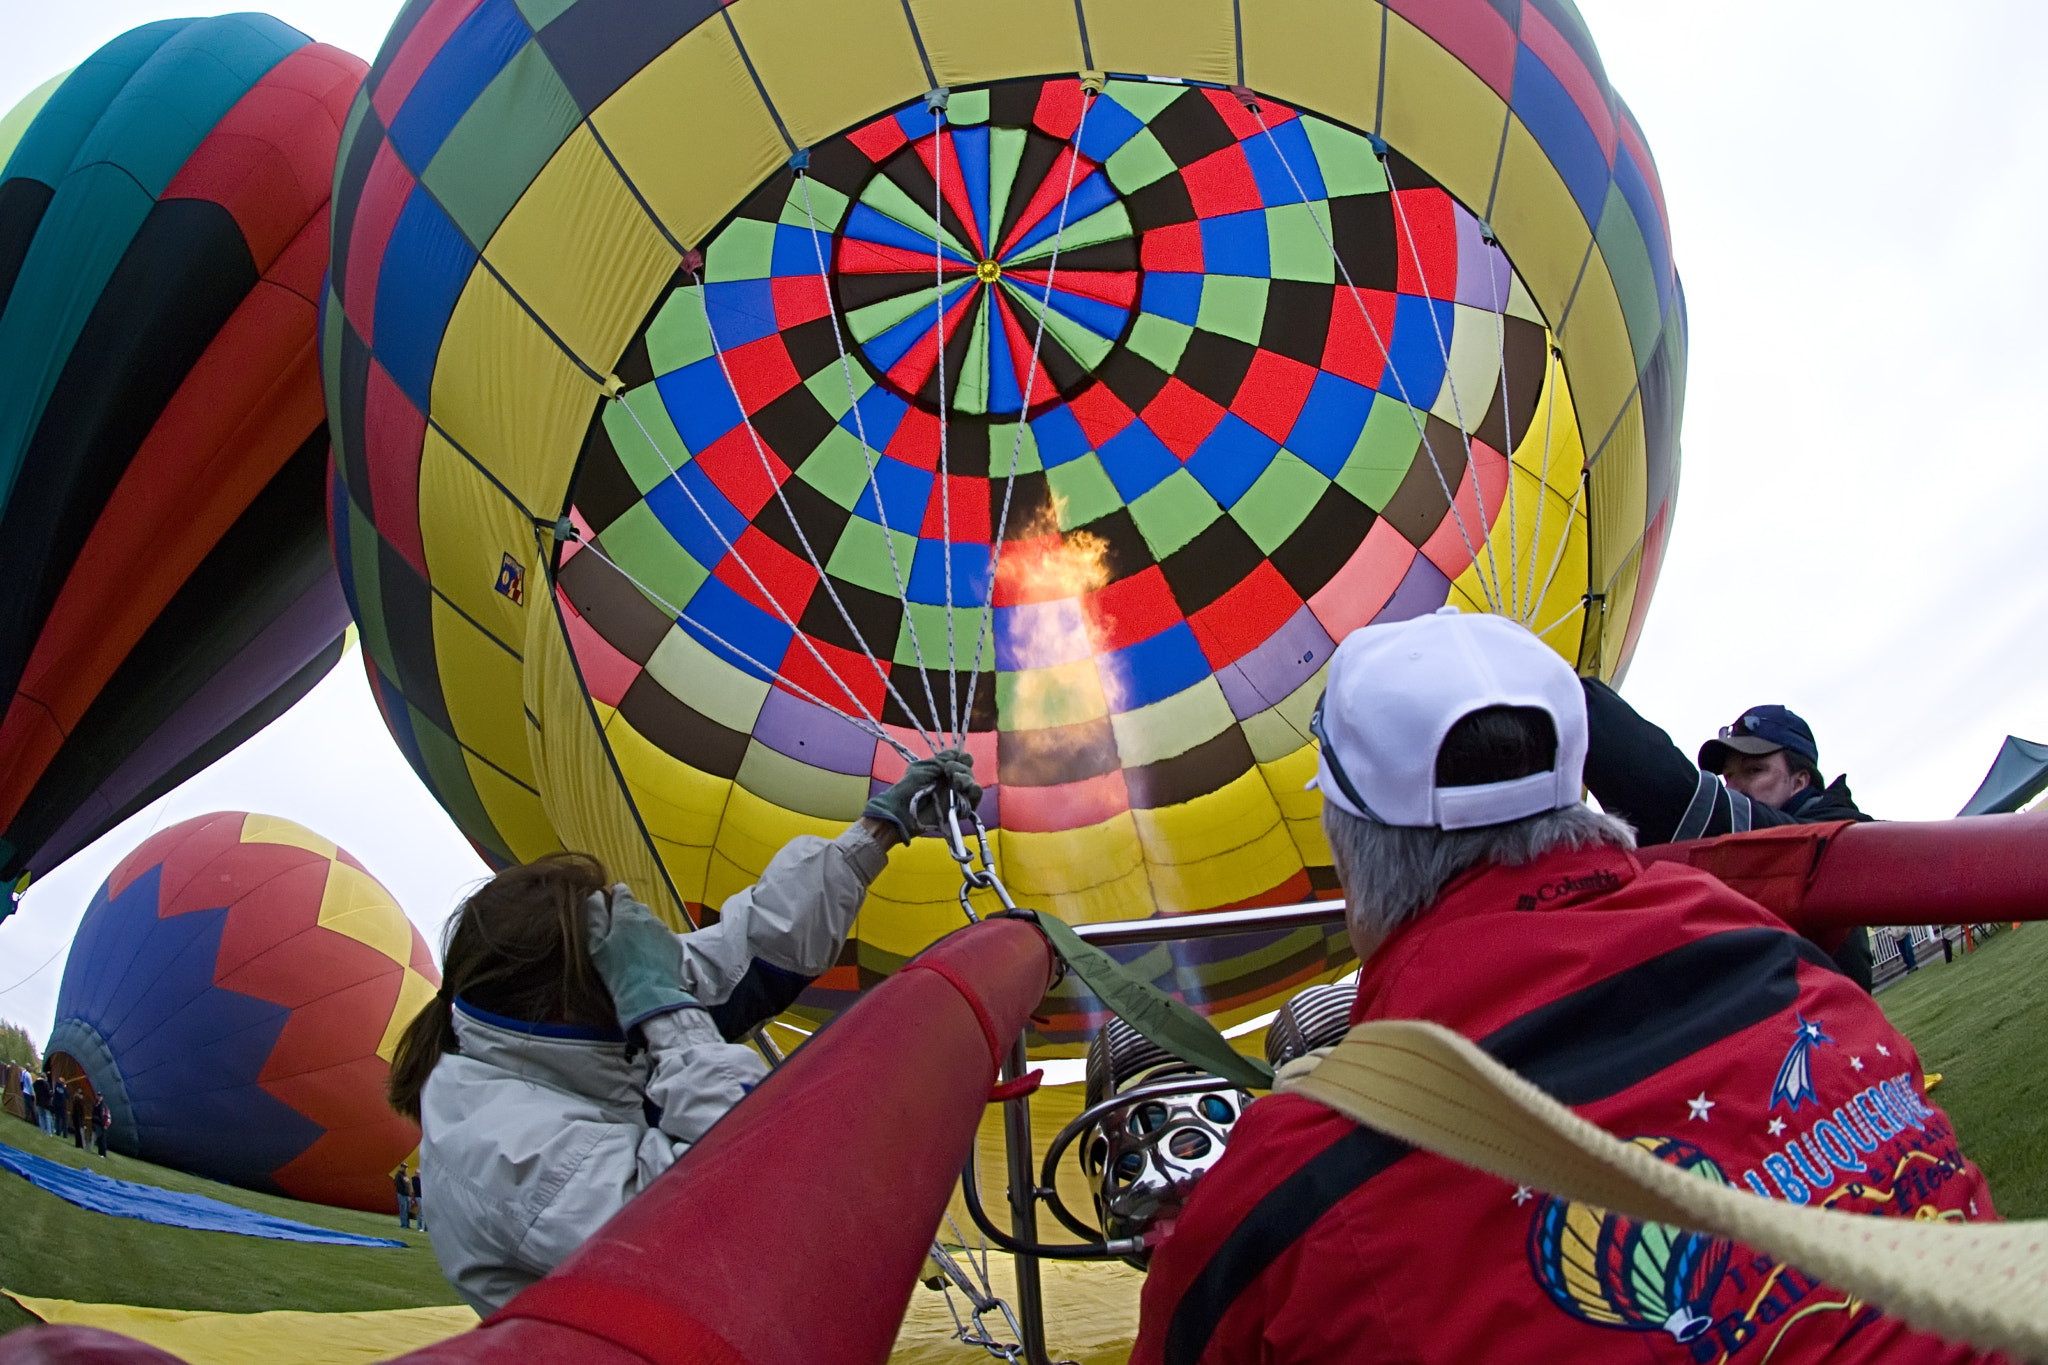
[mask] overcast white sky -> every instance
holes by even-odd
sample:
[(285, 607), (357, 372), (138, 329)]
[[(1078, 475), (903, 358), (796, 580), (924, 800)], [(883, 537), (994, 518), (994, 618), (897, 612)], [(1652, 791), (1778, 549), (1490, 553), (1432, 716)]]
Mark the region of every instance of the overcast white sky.
[[(1661, 0), (1581, 0), (1613, 80), (1644, 126), (1662, 173), (1693, 322), (1682, 491), (1672, 548), (1625, 695), (1689, 748), (1753, 702), (1782, 701), (1814, 724), (1828, 775), (1846, 770), (1865, 809), (1890, 818), (1942, 818), (1963, 804), (2008, 731), (2048, 740), (2048, 693), (2041, 688), (2048, 606), (2038, 529), (2048, 477), (2037, 410), (2048, 347), (2039, 319), (2047, 267), (2035, 241), (2048, 213), (2048, 113), (2034, 93), (2047, 14), (2016, 0), (1943, 6), (1804, 0), (1710, 6)], [(231, 757), (94, 845), (32, 891), (0, 933), (0, 1013), (46, 1036), (68, 939), (89, 895), (117, 860), (157, 826), (213, 809), (259, 809), (299, 820), (349, 848), (388, 886), (429, 936), (483, 867), (410, 773), (383, 730), (354, 655), (292, 712)], [(0, 0), (0, 111), (128, 26), (190, 9), (158, 0)], [(379, 0), (271, 0), (270, 10), (317, 38), (371, 58), (397, 5)]]

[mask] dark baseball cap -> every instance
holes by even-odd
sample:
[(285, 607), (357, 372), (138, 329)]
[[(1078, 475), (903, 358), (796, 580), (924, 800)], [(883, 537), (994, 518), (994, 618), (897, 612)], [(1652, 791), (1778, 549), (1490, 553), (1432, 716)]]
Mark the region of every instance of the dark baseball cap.
[(1768, 704), (1749, 708), (1732, 724), (1722, 727), (1717, 736), (1707, 741), (1699, 750), (1698, 763), (1703, 770), (1719, 774), (1723, 769), (1728, 755), (1731, 751), (1760, 756), (1783, 749), (1802, 755), (1810, 764), (1818, 765), (1818, 748), (1810, 728), (1803, 718), (1782, 705)]

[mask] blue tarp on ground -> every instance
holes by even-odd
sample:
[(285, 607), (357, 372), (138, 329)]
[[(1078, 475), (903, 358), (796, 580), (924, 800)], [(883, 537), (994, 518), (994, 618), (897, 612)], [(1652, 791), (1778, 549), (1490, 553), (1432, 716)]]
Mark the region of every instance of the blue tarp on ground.
[(349, 1234), (266, 1214), (196, 1194), (181, 1193), (103, 1176), (94, 1171), (74, 1169), (0, 1142), (0, 1166), (78, 1206), (97, 1212), (172, 1226), (291, 1241), (355, 1246), (404, 1247), (403, 1241)]

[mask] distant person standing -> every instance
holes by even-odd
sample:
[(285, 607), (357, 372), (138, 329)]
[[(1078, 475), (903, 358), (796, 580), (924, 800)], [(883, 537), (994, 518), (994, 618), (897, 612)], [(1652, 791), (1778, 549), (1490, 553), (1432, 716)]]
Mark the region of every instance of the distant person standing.
[(104, 1097), (98, 1097), (95, 1102), (92, 1115), (96, 1152), (103, 1160), (107, 1154), (107, 1136), (113, 1122), (111, 1110)]
[(411, 1212), (417, 1230), (425, 1230), (424, 1212), (422, 1198), (422, 1181), (420, 1172), (416, 1169), (410, 1177)]
[(1911, 973), (1917, 969), (1917, 953), (1910, 930), (1898, 937), (1897, 942), (1901, 956), (1904, 962), (1906, 972)]
[(37, 1104), (32, 1068), (23, 1065), (17, 1072), (18, 1087), (22, 1106), (22, 1117), (31, 1124), (40, 1124), (40, 1112)]
[(393, 1173), (394, 1186), (401, 1229), (410, 1228), (409, 1216), (412, 1206), (412, 1189), (405, 1163), (401, 1162)]
[(83, 1089), (72, 1093), (70, 1100), (70, 1107), (67, 1115), (75, 1147), (83, 1152), (86, 1147), (87, 1130), (90, 1120), (90, 1116)]
[(70, 1101), (69, 1087), (62, 1076), (52, 1073), (51, 1078), (51, 1109), (54, 1128), (53, 1135), (60, 1139), (68, 1136)]
[(50, 1117), (51, 1093), (50, 1077), (45, 1073), (34, 1078), (32, 1086), (32, 1096), (35, 1120), (40, 1130), (46, 1135), (53, 1135), (53, 1130)]

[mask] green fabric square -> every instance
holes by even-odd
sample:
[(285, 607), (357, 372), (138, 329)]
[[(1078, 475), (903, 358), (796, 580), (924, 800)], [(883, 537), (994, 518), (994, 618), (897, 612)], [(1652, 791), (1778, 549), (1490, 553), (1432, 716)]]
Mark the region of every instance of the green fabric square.
[(880, 459), (879, 454), (870, 449), (865, 454), (857, 438), (843, 427), (834, 427), (797, 469), (797, 477), (847, 511), (852, 511), (869, 487), (871, 462)]
[[(804, 385), (834, 419), (843, 419), (860, 396), (874, 385), (865, 368), (848, 356), (844, 364), (836, 356), (804, 381)], [(858, 436), (857, 429), (850, 434)]]
[(1143, 81), (1113, 81), (1106, 88), (1106, 92), (1118, 104), (1146, 123), (1151, 122), (1158, 114), (1184, 96), (1202, 98), (1191, 93), (1189, 87), (1171, 83)]
[(1308, 515), (1330, 480), (1291, 452), (1283, 449), (1229, 512), (1264, 554), (1271, 555)]
[(539, 32), (562, 13), (574, 6), (578, 0), (515, 0), (518, 9), (534, 32)]
[(1332, 255), (1328, 206), (1326, 202), (1318, 201), (1312, 205), (1297, 203), (1268, 208), (1265, 212), (1272, 278), (1327, 283), (1333, 283), (1337, 278)]
[(1418, 424), (1422, 417), (1398, 400), (1381, 394), (1375, 398), (1359, 438), (1335, 482), (1377, 512), (1382, 511), (1400, 485), (1414, 459), (1421, 442)]
[(1093, 451), (1046, 471), (1048, 485), (1058, 507), (1060, 530), (1066, 531), (1085, 524), (1122, 507), (1122, 499)]
[(1110, 156), (1104, 167), (1111, 182), (1120, 192), (1127, 194), (1159, 180), (1177, 169), (1176, 164), (1149, 129), (1141, 130)]
[(988, 89), (954, 92), (950, 96), (946, 111), (946, 122), (955, 126), (968, 126), (986, 123), (989, 117), (990, 104)]
[(637, 503), (608, 527), (599, 538), (605, 554), (639, 582), (642, 591), (661, 611), (674, 617), (709, 576), (709, 571), (694, 560), (644, 502)]
[[(948, 666), (948, 609), (941, 604), (907, 603), (892, 658), (895, 663), (916, 666), (920, 650), (925, 667), (933, 673), (933, 687), (942, 722), (950, 722), (951, 711), (942, 682)], [(952, 607), (952, 656), (955, 670), (963, 673), (973, 668), (986, 673), (994, 669), (993, 631), (989, 625), (976, 626), (985, 617), (981, 606)], [(928, 706), (921, 684), (913, 677), (897, 679), (897, 685), (914, 709)], [(971, 662), (979, 639), (980, 664)], [(959, 680), (964, 705), (966, 679)], [(910, 563), (906, 558), (903, 566), (907, 578)]]
[[(902, 594), (901, 584), (907, 584), (917, 541), (916, 535), (893, 528), (886, 537), (880, 525), (859, 516), (848, 519), (827, 563), (827, 572), (844, 581), (897, 598)], [(889, 546), (894, 543), (896, 568), (892, 569)]]
[(1148, 313), (1140, 313), (1133, 326), (1128, 343), (1130, 349), (1169, 374), (1175, 373), (1182, 353), (1194, 328), (1177, 321)]
[(581, 111), (538, 44), (530, 40), (489, 84), (459, 120), (429, 164), (422, 179), (471, 242), (480, 247), (488, 243), (502, 220), (582, 120)]
[(1597, 239), (1619, 299), (1638, 370), (1647, 365), (1653, 353), (1662, 322), (1653, 269), (1644, 237), (1633, 213), (1617, 186), (1610, 185), (1607, 203), (1601, 218)]
[(1301, 121), (1329, 197), (1386, 192), (1388, 187), (1383, 167), (1373, 154), (1369, 143), (1362, 136), (1313, 117), (1303, 117)]
[[(807, 229), (814, 218), (819, 231), (836, 230), (852, 201), (837, 189), (813, 177), (805, 176), (799, 183), (793, 183), (779, 219), (782, 224)], [(806, 186), (809, 194), (808, 217), (805, 199)], [(828, 244), (825, 248), (828, 262), (831, 248)]]
[(1208, 331), (1257, 345), (1262, 334), (1268, 287), (1268, 279), (1236, 276), (1205, 275), (1196, 326)]
[(507, 864), (518, 861), (498, 832), (475, 789), (464, 756), (464, 746), (414, 706), (408, 704), (412, 732), (434, 794), (455, 819), (461, 822), (460, 828)]
[[(1012, 472), (1013, 451), (1015, 460), (1015, 474), (1022, 475), (1040, 471), (1043, 466), (1035, 443), (1035, 434), (1029, 424), (1001, 423), (990, 426), (990, 478), (999, 482), (1008, 479)], [(993, 506), (999, 506), (1002, 494), (999, 489), (992, 494)]]
[(1130, 504), (1130, 514), (1157, 560), (1162, 560), (1187, 543), (1222, 515), (1222, 509), (1194, 477), (1183, 467)]
[(706, 253), (704, 279), (708, 282), (764, 279), (772, 275), (772, 258), (776, 229), (775, 224), (740, 217), (732, 221), (713, 238)]
[(360, 641), (365, 654), (387, 678), (396, 679), (395, 658), (390, 645), (379, 577), (380, 535), (357, 499), (351, 495), (347, 505), (350, 563), (349, 572), (356, 599), (365, 606), (360, 632)]
[(685, 288), (676, 291), (666, 300), (647, 330), (646, 338), (651, 368), (656, 375), (664, 375), (715, 354), (703, 305), (695, 288)]
[(655, 385), (643, 385), (626, 393), (620, 402), (605, 404), (603, 412), (604, 425), (621, 463), (642, 495), (670, 478), (692, 458), (679, 436)]

